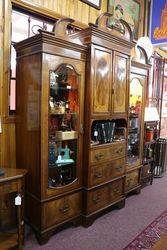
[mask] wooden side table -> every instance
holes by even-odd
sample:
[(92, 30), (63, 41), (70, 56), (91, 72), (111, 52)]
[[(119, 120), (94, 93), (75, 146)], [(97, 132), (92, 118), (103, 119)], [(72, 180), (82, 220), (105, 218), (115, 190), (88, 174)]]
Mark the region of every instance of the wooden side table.
[[(24, 178), (27, 171), (22, 169), (5, 168), (4, 171), (4, 175), (0, 176), (0, 199), (1, 205), (3, 202), (3, 198), (4, 200), (6, 196), (11, 195), (14, 197), (12, 201), (15, 205), (15, 198), (17, 197), (21, 197), (21, 205), (17, 205), (16, 208), (16, 212), (17, 216), (16, 221), (16, 227), (12, 229), (8, 227), (4, 229), (3, 224), (3, 215), (4, 211), (0, 206), (0, 249), (11, 249), (15, 248), (20, 250), (22, 247), (24, 235), (24, 222), (23, 218), (24, 212)], [(8, 205), (6, 205), (6, 210), (8, 207)]]

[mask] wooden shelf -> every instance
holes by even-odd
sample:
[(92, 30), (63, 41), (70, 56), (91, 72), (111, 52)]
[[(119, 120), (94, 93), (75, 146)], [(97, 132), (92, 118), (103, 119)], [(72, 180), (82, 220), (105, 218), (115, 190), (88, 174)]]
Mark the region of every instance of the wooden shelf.
[(12, 249), (18, 246), (18, 234), (16, 233), (0, 233), (0, 249), (3, 250), (8, 249)]
[(91, 148), (96, 148), (100, 147), (109, 146), (113, 144), (124, 142), (126, 142), (126, 140), (124, 139), (122, 140), (116, 140), (111, 142), (105, 143), (101, 143), (93, 145), (94, 144), (90, 144)]

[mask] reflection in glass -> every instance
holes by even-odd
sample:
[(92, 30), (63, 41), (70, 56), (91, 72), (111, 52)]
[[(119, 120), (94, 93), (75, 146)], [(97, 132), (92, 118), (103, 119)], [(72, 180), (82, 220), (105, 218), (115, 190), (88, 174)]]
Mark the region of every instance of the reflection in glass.
[(130, 84), (130, 102), (129, 106), (130, 108), (129, 121), (129, 125), (128, 144), (128, 161), (129, 163), (133, 163), (139, 159), (140, 155), (140, 136), (141, 130), (142, 102), (142, 95), (143, 87), (141, 83), (138, 78), (133, 78)]
[(78, 124), (79, 122), (78, 117), (79, 111), (78, 80), (79, 82), (78, 76), (74, 69), (71, 65), (61, 64), (56, 71), (50, 71), (50, 85), (49, 108), (49, 155), (48, 159), (49, 171), (49, 187), (60, 187), (68, 184), (72, 182), (76, 179), (77, 172), (76, 168), (77, 162), (78, 133)]

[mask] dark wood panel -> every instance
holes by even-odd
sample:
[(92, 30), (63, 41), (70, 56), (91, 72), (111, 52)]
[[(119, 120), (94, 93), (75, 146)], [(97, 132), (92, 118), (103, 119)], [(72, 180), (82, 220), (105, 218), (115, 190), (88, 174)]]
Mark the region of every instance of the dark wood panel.
[(113, 99), (113, 113), (126, 113), (127, 111), (128, 92), (128, 84), (129, 76), (128, 78), (129, 70), (129, 61), (128, 57), (123, 55), (119, 53), (115, 53), (114, 56), (114, 87), (113, 92), (114, 90)]
[(94, 72), (94, 76), (92, 85), (93, 97), (93, 106), (92, 110), (94, 114), (97, 113), (109, 114), (110, 110), (110, 84), (111, 78), (110, 80), (111, 73), (110, 75), (111, 63), (111, 57), (109, 52), (106, 52), (95, 48), (94, 53), (94, 67), (95, 71)]
[(17, 60), (17, 82), (16, 89), (17, 99), (16, 106), (17, 111), (16, 132), (16, 154), (17, 168), (24, 168), (28, 170), (26, 186), (28, 190), (37, 195), (40, 196), (41, 191), (40, 180), (40, 146), (41, 142), (40, 137), (40, 122), (41, 108), (40, 104), (41, 100), (41, 87), (39, 83), (40, 82), (41, 66), (41, 54), (37, 54), (28, 57), (24, 57)]

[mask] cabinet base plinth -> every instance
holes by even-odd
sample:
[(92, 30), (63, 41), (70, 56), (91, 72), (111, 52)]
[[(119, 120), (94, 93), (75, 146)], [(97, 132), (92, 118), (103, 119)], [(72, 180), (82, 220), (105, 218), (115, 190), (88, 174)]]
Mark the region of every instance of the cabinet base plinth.
[(110, 205), (99, 210), (94, 212), (94, 213), (87, 215), (83, 215), (83, 221), (82, 225), (87, 228), (88, 227), (92, 225), (97, 218), (109, 212), (115, 208), (121, 209), (122, 208), (125, 206), (125, 198), (123, 198), (117, 202), (110, 204)]
[(82, 216), (78, 216), (68, 221), (63, 222), (60, 224), (55, 225), (51, 228), (45, 229), (45, 231), (41, 231), (32, 225), (27, 221), (28, 225), (31, 227), (35, 234), (37, 240), (40, 245), (42, 245), (46, 244), (53, 235), (71, 226), (77, 227), (82, 225)]
[(141, 193), (141, 186), (142, 185), (138, 186), (125, 192), (126, 197), (127, 196), (132, 194), (136, 194), (137, 195)]

